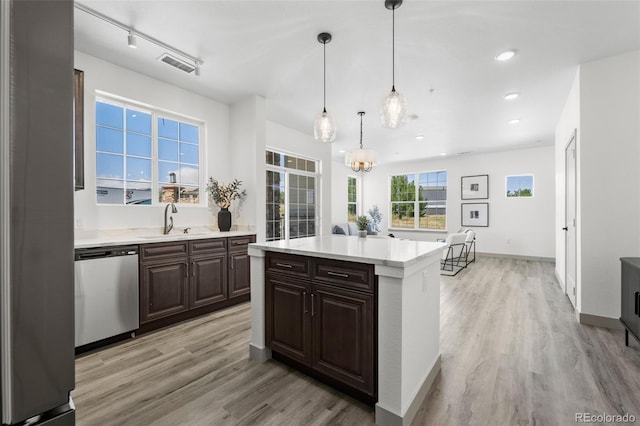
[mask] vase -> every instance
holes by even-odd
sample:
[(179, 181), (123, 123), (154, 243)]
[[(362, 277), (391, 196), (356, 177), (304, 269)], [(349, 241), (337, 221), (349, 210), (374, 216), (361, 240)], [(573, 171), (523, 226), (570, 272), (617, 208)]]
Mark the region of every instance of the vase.
[(218, 213), (218, 226), (220, 231), (225, 232), (229, 231), (231, 227), (232, 218), (231, 216), (231, 212), (229, 212), (228, 208), (221, 208), (221, 209)]
[(358, 232), (358, 236), (361, 238), (366, 238), (367, 234), (367, 230), (359, 230)]

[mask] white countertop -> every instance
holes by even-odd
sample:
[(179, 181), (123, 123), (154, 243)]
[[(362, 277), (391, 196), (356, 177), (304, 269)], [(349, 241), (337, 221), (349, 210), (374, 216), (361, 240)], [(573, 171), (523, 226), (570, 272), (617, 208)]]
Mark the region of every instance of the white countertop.
[(75, 230), (75, 236), (74, 243), (76, 249), (81, 248), (104, 247), (120, 245), (143, 244), (189, 240), (213, 238), (219, 238), (252, 235), (256, 233), (249, 231), (239, 231), (219, 232), (216, 227), (202, 226), (193, 226), (186, 235), (183, 232), (184, 228), (175, 228), (167, 235), (163, 235), (161, 228), (114, 229), (106, 230)]
[(376, 264), (397, 267), (406, 267), (432, 255), (439, 255), (443, 249), (443, 243), (407, 240), (394, 238), (360, 238), (356, 236), (330, 235), (323, 235), (314, 237), (249, 244), (249, 255), (255, 250), (259, 250), (351, 261), (363, 263)]

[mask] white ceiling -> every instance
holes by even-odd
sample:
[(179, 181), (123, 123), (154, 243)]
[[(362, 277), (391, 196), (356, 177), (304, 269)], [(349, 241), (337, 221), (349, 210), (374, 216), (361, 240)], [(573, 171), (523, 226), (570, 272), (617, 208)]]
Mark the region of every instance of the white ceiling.
[[(138, 39), (138, 49), (128, 49), (126, 32), (76, 9), (75, 14), (75, 45), (78, 50), (228, 104), (253, 94), (266, 97), (268, 118), (311, 135), (314, 118), (322, 109), (322, 46), (317, 40), (317, 34), (327, 30), (334, 38), (327, 46), (327, 109), (338, 122), (338, 137), (332, 145), (333, 154), (356, 148), (359, 142), (359, 111), (364, 110), (364, 147), (377, 150), (380, 163), (470, 152), (504, 150), (554, 142), (554, 130), (579, 64), (640, 48), (640, 1), (432, 1), (406, 0), (396, 12), (396, 88), (408, 98), (409, 113), (419, 116), (399, 129), (385, 129), (380, 124), (379, 105), (391, 87), (391, 12), (384, 7), (384, 0), (334, 1), (194, 1), (184, 0), (108, 1), (81, 1), (84, 5), (203, 60), (200, 76), (189, 75), (156, 60), (165, 50)], [(513, 60), (501, 64), (492, 59), (497, 53), (515, 47), (519, 53)], [(504, 101), (503, 96), (510, 91), (522, 94), (514, 101)], [(511, 118), (520, 118), (520, 124), (507, 124)], [(417, 133), (426, 135), (423, 140), (416, 140)]]

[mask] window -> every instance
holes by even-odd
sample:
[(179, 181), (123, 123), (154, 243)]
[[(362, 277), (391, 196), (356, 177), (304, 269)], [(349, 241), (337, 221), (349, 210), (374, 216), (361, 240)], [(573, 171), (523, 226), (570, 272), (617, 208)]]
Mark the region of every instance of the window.
[(316, 235), (317, 223), (317, 192), (319, 177), (317, 161), (266, 150), (266, 241), (300, 238)]
[(391, 228), (397, 228), (435, 230), (446, 230), (447, 171), (436, 171), (392, 176), (390, 181), (391, 207)]
[[(168, 118), (165, 114), (104, 100), (96, 100), (96, 195), (98, 204), (127, 204), (131, 205), (152, 204), (154, 198), (160, 203), (172, 202), (200, 204), (200, 162), (199, 137), (201, 124)], [(153, 196), (153, 187), (157, 187), (157, 197)]]
[(355, 222), (357, 218), (358, 212), (358, 179), (355, 177), (348, 177), (347, 186), (348, 187), (347, 206), (348, 221)]
[(533, 175), (513, 175), (506, 177), (506, 196), (510, 198), (515, 197), (532, 197), (534, 188), (533, 183), (534, 179)]

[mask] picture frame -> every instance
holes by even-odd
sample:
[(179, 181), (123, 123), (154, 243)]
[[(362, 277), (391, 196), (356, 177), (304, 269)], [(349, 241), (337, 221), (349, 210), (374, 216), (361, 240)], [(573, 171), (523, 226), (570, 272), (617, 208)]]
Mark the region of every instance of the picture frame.
[(76, 191), (85, 189), (84, 164), (84, 72), (74, 68), (74, 107), (73, 111), (74, 125), (73, 129), (74, 147), (74, 187)]
[(476, 227), (489, 227), (489, 203), (461, 203), (461, 226)]
[(461, 199), (465, 200), (482, 199), (489, 199), (488, 181), (489, 175), (474, 175), (472, 176), (461, 176)]

